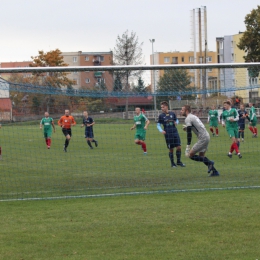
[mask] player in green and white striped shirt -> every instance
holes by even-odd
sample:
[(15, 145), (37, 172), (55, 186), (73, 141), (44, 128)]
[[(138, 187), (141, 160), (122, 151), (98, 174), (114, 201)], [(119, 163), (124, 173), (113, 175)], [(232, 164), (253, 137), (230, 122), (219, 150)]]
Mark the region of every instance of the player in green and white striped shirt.
[(253, 133), (253, 137), (257, 137), (257, 129), (256, 124), (257, 126), (257, 120), (256, 111), (254, 106), (253, 103), (249, 103), (250, 110), (249, 115), (249, 122), (250, 120), (249, 127), (250, 131)]

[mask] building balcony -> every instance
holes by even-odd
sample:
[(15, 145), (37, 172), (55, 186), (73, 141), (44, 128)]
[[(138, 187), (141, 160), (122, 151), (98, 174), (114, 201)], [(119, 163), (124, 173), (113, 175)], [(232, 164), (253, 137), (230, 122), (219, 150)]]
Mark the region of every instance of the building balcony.
[(101, 64), (101, 62), (99, 60), (93, 59), (93, 65), (96, 66), (100, 66)]
[(102, 76), (102, 72), (94, 72), (94, 77), (97, 78), (101, 78)]

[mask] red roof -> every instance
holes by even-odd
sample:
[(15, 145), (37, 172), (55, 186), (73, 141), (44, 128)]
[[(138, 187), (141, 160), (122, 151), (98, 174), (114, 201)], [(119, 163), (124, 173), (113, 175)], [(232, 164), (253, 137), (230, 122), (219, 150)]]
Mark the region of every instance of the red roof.
[(10, 98), (0, 98), (0, 111), (10, 111), (12, 107), (12, 104)]
[[(128, 104), (131, 105), (152, 105), (153, 103), (153, 98), (149, 97), (129, 97), (128, 100)], [(126, 98), (107, 98), (106, 101), (107, 103), (111, 103), (117, 106), (125, 106), (126, 100)]]

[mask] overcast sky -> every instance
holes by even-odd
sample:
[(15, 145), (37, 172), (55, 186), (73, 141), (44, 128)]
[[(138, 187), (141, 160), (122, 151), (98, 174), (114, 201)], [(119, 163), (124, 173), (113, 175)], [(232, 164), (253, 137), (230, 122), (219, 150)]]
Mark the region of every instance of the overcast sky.
[(180, 51), (187, 51), (191, 49), (190, 30), (190, 10), (203, 6), (207, 6), (208, 20), (208, 45), (210, 50), (215, 50), (215, 38), (238, 33), (245, 30), (244, 21), (245, 15), (260, 4), (259, 0), (160, 0), (40, 0), (0, 0), (1, 11), (0, 20), (1, 37), (0, 42), (0, 62), (32, 60), (29, 58), (38, 54), (38, 50), (48, 51), (58, 48), (62, 51), (80, 51), (93, 52), (113, 50), (117, 37), (127, 30), (136, 32), (140, 42), (143, 42), (143, 50), (146, 64), (149, 64), (149, 56), (153, 50), (149, 39), (155, 39), (154, 50), (159, 52)]

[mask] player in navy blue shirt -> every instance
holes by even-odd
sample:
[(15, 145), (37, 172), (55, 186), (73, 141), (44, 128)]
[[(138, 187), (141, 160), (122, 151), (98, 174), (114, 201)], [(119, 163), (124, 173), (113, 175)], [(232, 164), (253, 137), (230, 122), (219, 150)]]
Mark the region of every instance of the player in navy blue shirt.
[[(174, 168), (178, 166), (185, 167), (185, 166), (181, 161), (181, 143), (178, 131), (176, 127), (178, 120), (174, 112), (169, 111), (168, 107), (168, 102), (164, 101), (162, 102), (161, 103), (161, 109), (163, 113), (160, 114), (159, 117), (157, 124), (157, 128), (161, 133), (165, 135), (165, 139), (167, 147), (169, 150), (169, 156), (171, 163), (171, 167), (175, 167)], [(174, 162), (174, 158), (173, 154), (174, 150), (175, 146), (176, 148), (177, 166)], [(161, 125), (163, 125), (164, 129), (161, 128)]]
[(240, 135), (242, 138), (242, 142), (244, 141), (244, 137), (245, 123), (245, 119), (248, 118), (248, 114), (243, 104), (242, 105), (241, 103), (240, 108), (238, 111), (239, 118), (238, 122), (239, 130), (238, 137), (240, 142)]
[(81, 126), (81, 127), (85, 126), (85, 137), (88, 144), (91, 150), (92, 149), (93, 149), (91, 142), (94, 142), (96, 147), (98, 146), (98, 142), (94, 139), (93, 125), (95, 124), (94, 120), (90, 117), (89, 118), (88, 113), (89, 112), (85, 111), (83, 113), (83, 122)]

